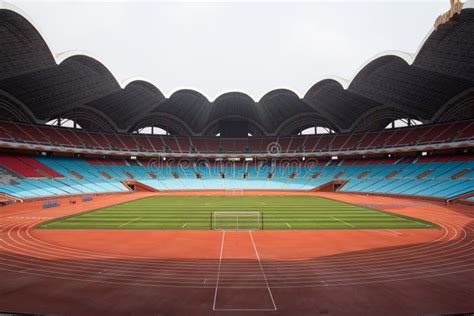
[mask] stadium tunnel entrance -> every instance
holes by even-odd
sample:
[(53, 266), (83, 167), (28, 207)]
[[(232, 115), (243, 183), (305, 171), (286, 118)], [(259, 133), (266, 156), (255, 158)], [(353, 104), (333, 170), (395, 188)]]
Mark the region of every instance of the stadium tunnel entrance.
[(311, 190), (311, 191), (316, 192), (316, 191), (323, 192), (337, 192), (341, 187), (345, 185), (348, 181), (344, 180), (334, 180), (321, 185)]
[(127, 187), (133, 192), (160, 192), (160, 191), (156, 189), (142, 183), (138, 181), (123, 181), (122, 183)]

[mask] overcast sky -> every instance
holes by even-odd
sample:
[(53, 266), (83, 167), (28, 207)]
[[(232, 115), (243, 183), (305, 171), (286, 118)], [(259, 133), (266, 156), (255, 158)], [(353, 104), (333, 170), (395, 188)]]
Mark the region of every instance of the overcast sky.
[(231, 91), (239, 91), (249, 94), (256, 102), (266, 93), (275, 88), (289, 88), (302, 97), (313, 84), (330, 75), (350, 79), (364, 62), (376, 54), (388, 50), (400, 50), (415, 54), (423, 39), (430, 30), (436, 17), (449, 8), (449, 0), (415, 2), (411, 1), (374, 2), (335, 1), (321, 2), (215, 2), (101, 1), (13, 1), (8, 1), (23, 10), (35, 23), (55, 54), (70, 50), (86, 51), (107, 66), (119, 81), (132, 77), (142, 77), (150, 80), (167, 96), (178, 89), (187, 88), (196, 89), (212, 101), (220, 94)]

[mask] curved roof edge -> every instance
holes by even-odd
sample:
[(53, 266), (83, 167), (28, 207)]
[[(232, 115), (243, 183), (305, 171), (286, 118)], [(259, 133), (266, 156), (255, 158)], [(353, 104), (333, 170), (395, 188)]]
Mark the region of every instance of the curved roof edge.
[[(421, 50), (428, 39), (432, 34), (435, 30), (434, 25), (433, 25), (429, 32), (428, 32), (420, 43), (416, 52), (414, 55), (415, 57), (416, 58)], [(463, 4), (462, 7), (461, 11), (465, 9), (474, 9), (474, 0), (468, 0), (466, 1), (461, 3)]]
[(113, 77), (117, 83), (118, 85), (119, 83), (117, 80), (117, 75), (112, 72), (110, 67), (108, 67), (98, 58), (93, 54), (87, 51), (83, 50), (69, 50), (57, 54), (53, 54), (54, 57), (57, 65), (59, 65), (65, 61), (71, 58), (78, 56), (83, 56), (88, 57), (94, 60), (105, 68)]
[(396, 50), (388, 50), (379, 53), (366, 60), (355, 72), (351, 78), (347, 79), (339, 76), (333, 75), (324, 76), (324, 77), (311, 86), (312, 87), (321, 81), (327, 80), (328, 79), (336, 81), (342, 86), (346, 91), (352, 82), (365, 67), (375, 60), (383, 57), (390, 56), (394, 56), (398, 57), (402, 59), (409, 65), (413, 63), (416, 57), (416, 54), (412, 54), (407, 52)]
[(130, 77), (119, 82), (118, 82), (121, 88), (124, 89), (130, 84), (137, 81), (141, 81), (146, 82), (153, 86), (161, 92), (162, 91), (157, 88), (159, 86), (154, 82), (146, 78), (141, 77), (137, 76), (132, 76), (134, 77)]
[[(50, 41), (49, 41), (41, 30), (41, 29), (28, 14), (18, 7), (8, 2), (7, 2), (0, 0), (0, 10), (8, 10), (14, 12), (18, 14), (28, 21), (36, 30), (46, 44), (49, 50), (51, 48)], [(56, 61), (56, 55), (52, 54), (55, 59)], [(57, 61), (55, 63), (59, 64)]]
[[(421, 43), (416, 53), (410, 53), (396, 50), (384, 51), (377, 54), (366, 60), (356, 71), (350, 80), (337, 76), (326, 76), (315, 83), (309, 88), (305, 94), (301, 95), (293, 89), (283, 88), (272, 89), (260, 97), (258, 102), (248, 94), (243, 92), (235, 91), (224, 92), (216, 97), (211, 101), (201, 92), (195, 88), (186, 88), (180, 87), (174, 89), (165, 95), (165, 99), (171, 99), (177, 92), (189, 91), (198, 95), (210, 103), (216, 102), (223, 96), (230, 94), (239, 94), (244, 95), (254, 102), (255, 106), (256, 105), (275, 93), (282, 91), (282, 93), (296, 95), (301, 101), (315, 85), (329, 79), (339, 83), (344, 90), (347, 90), (355, 78), (370, 64), (376, 60), (382, 58), (389, 56), (397, 57), (403, 60), (409, 65), (413, 64), (419, 53), (435, 30), (432, 28), (425, 37)], [(85, 56), (92, 59), (102, 66), (108, 71), (113, 80), (124, 90), (130, 84), (137, 81), (142, 81), (148, 83), (162, 93), (156, 84), (152, 81), (148, 79), (139, 77), (134, 77), (119, 81), (114, 73), (97, 58), (93, 54), (86, 51), (78, 50), (70, 50), (57, 54), (52, 54), (57, 65), (59, 65), (67, 60), (76, 56)], [(0, 8), (11, 11), (25, 18), (37, 31), (51, 52), (49, 44), (37, 25), (22, 10), (11, 4), (6, 2), (0, 1)], [(464, 2), (462, 10), (474, 8), (474, 0)]]
[[(356, 70), (351, 79), (347, 79), (336, 75), (323, 76), (318, 82), (327, 79), (331, 79), (339, 82), (346, 91), (353, 80), (359, 73), (362, 70), (369, 64), (373, 61), (379, 58), (392, 55), (399, 57), (407, 62), (408, 66), (412, 64), (416, 58), (426, 42), (430, 37), (435, 30), (433, 26), (425, 36), (419, 45), (415, 53), (411, 53), (403, 51), (395, 50), (389, 50), (380, 52), (368, 59)], [(462, 10), (467, 9), (474, 9), (474, 0), (469, 0), (463, 3)], [(314, 86), (313, 83), (310, 87)]]
[[(78, 55), (83, 55), (94, 59), (105, 67), (112, 75), (121, 88), (124, 89), (131, 81), (139, 80), (147, 82), (153, 85), (168, 98), (176, 92), (182, 90), (193, 90), (204, 96), (209, 102), (213, 102), (224, 94), (235, 92), (241, 93), (246, 95), (256, 103), (260, 102), (268, 94), (281, 88), (272, 89), (258, 98), (254, 98), (247, 93), (240, 91), (229, 91), (221, 93), (212, 100), (198, 89), (194, 87), (177, 87), (165, 93), (159, 89), (157, 84), (151, 80), (139, 76), (121, 80), (118, 80), (118, 76), (98, 58), (92, 53), (82, 50), (70, 50), (55, 54), (52, 54), (58, 65), (68, 58)], [(368, 59), (358, 67), (353, 76), (349, 79), (334, 75), (323, 76), (309, 87), (311, 87), (318, 82), (328, 79), (334, 80), (340, 83), (344, 90), (347, 90), (354, 78), (369, 64), (373, 61), (381, 57), (393, 55), (399, 57), (407, 62), (410, 66), (416, 58), (421, 49), (427, 40), (434, 31), (434, 26), (426, 35), (420, 44), (416, 53), (411, 53), (395, 50), (384, 51), (377, 54)], [(39, 32), (49, 49), (51, 46), (46, 38), (44, 34), (35, 22), (22, 10), (16, 6), (8, 2), (0, 1), (0, 9), (4, 9), (12, 11), (24, 17)], [(462, 10), (470, 8), (474, 8), (474, 0), (467, 0), (463, 5)], [(283, 88), (292, 92), (302, 99), (307, 92), (301, 94), (293, 89)]]

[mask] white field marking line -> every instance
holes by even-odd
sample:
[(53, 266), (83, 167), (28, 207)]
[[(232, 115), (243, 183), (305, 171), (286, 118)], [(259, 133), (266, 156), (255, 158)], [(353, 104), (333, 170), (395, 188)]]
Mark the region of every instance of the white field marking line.
[[(442, 225), (444, 231), (444, 235), (439, 237), (430, 244), (432, 244), (437, 241), (442, 240), (443, 240), (444, 237), (447, 237), (448, 232), (447, 227), (441, 224), (441, 227)], [(32, 227), (28, 227), (28, 228), (26, 232), (27, 236), (36, 242), (50, 246), (49, 245), (49, 244), (43, 242), (37, 239), (30, 235), (28, 230)], [(78, 252), (84, 253), (84, 251), (73, 249), (66, 247), (59, 247), (62, 249), (68, 249), (68, 251), (74, 250), (75, 252), (80, 251)], [(414, 250), (413, 248), (419, 248), (417, 247), (411, 247), (410, 252)], [(455, 229), (455, 236), (457, 235), (457, 231)], [(400, 251), (394, 251), (398, 253)], [(452, 240), (452, 238), (448, 239), (451, 240)]]
[(137, 220), (141, 219), (143, 217), (138, 217), (134, 219), (133, 219), (126, 223), (122, 224), (119, 226), (118, 227), (120, 228)]
[[(27, 231), (27, 233), (28, 233), (28, 232)], [(34, 238), (33, 237), (33, 239), (34, 239)]]
[[(265, 281), (266, 286), (268, 290), (271, 300), (272, 300), (273, 308), (222, 308), (220, 309), (215, 307), (217, 292), (217, 284), (219, 280), (219, 278), (217, 279), (216, 284), (216, 290), (214, 302), (214, 306), (213, 310), (216, 311), (234, 311), (232, 312), (241, 311), (249, 312), (262, 311), (277, 311), (277, 308), (271, 291), (269, 286), (268, 281), (264, 272), (256, 246), (252, 235), (251, 231), (248, 231), (250, 235), (251, 239), (256, 255), (261, 271)], [(235, 287), (238, 288), (255, 288), (253, 287)], [(219, 264), (219, 272), (218, 276), (220, 273), (220, 261)]]
[(338, 221), (347, 225), (354, 228), (355, 226), (342, 220), (332, 216), (329, 217), (332, 218), (334, 220)]
[(277, 309), (272, 293), (268, 283), (268, 281), (265, 273), (259, 256), (258, 251), (255, 244), (252, 233), (250, 230), (249, 232), (253, 246), (255, 251), (260, 268), (263, 275), (264, 279), (266, 285), (270, 296), (273, 304), (274, 310), (276, 311)]
[(218, 289), (220, 273), (221, 271), (221, 265), (223, 253), (223, 249), (225, 237), (225, 231), (223, 231), (222, 234), (221, 246), (218, 267), (216, 282), (214, 298), (213, 306), (213, 310), (216, 310), (216, 302)]
[[(391, 282), (403, 280), (410, 280), (424, 278), (426, 277), (411, 277), (409, 278), (404, 278), (385, 280), (379, 281), (365, 282), (357, 283), (351, 282), (353, 283), (347, 283), (331, 284), (331, 286), (353, 285), (358, 284), (370, 284), (386, 282)], [(474, 269), (468, 269), (466, 270), (460, 270), (455, 272), (432, 275), (432, 277), (454, 274), (455, 273), (462, 273), (467, 272), (474, 271)], [(88, 280), (81, 278), (59, 277), (57, 278), (62, 279), (79, 281), (92, 282), (96, 283), (98, 281)], [(126, 285), (145, 286), (155, 286), (153, 285), (141, 284), (135, 283), (128, 284)], [(25, 272), (25, 274), (34, 275), (44, 277), (44, 275), (36, 273)], [(2, 267), (0, 269), (12, 272), (19, 272), (16, 270), (8, 269)], [(99, 281), (102, 283), (116, 284), (120, 284), (122, 283), (115, 282)], [(316, 287), (314, 286), (298, 286), (301, 288)], [(285, 287), (277, 286), (277, 288), (292, 288), (290, 287)], [(234, 312), (238, 309), (233, 309)], [(224, 310), (222, 309), (216, 309), (219, 310)], [(259, 309), (260, 311), (264, 309)], [(241, 309), (244, 310), (246, 309)]]
[(288, 223), (285, 224), (290, 228), (291, 228), (291, 225)]
[(182, 228), (185, 228), (186, 227), (188, 223), (186, 223), (182, 225)]

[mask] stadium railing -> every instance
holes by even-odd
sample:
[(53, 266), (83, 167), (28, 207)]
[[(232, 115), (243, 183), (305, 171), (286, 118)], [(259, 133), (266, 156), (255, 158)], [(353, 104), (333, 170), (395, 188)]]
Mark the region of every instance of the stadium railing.
[(90, 132), (65, 128), (7, 122), (0, 122), (0, 139), (7, 142), (52, 145), (67, 147), (111, 150), (120, 151), (178, 153), (189, 153), (193, 147), (196, 153), (265, 153), (273, 143), (278, 143), (280, 153), (287, 153), (297, 152), (304, 153), (341, 152), (345, 151), (393, 148), (423, 144), (427, 145), (474, 139), (474, 120), (418, 126), (372, 132), (359, 132), (343, 134), (306, 135), (271, 138), (273, 137), (257, 137), (237, 139), (223, 139), (215, 137), (197, 137), (193, 138), (177, 136), (147, 135), (123, 134)]

